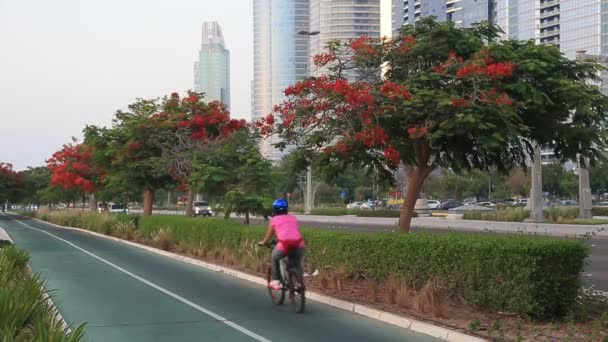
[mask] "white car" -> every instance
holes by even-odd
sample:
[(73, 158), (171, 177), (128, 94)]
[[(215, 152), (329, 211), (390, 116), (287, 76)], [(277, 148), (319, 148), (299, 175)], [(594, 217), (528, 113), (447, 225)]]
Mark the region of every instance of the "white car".
[(427, 200), (428, 208), (432, 210), (440, 209), (439, 208), (440, 206), (440, 202), (436, 200)]
[(103, 212), (105, 211), (111, 213), (129, 213), (129, 209), (123, 204), (109, 203), (107, 205), (107, 209), (102, 207), (98, 207), (99, 212)]
[(355, 202), (347, 204), (347, 209), (360, 209), (363, 204), (362, 202)]

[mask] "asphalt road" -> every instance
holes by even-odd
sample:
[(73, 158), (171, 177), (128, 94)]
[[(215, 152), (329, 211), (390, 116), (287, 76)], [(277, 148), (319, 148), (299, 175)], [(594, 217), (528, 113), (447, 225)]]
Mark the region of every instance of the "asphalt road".
[(33, 220), (17, 218), (0, 214), (0, 226), (6, 230), (17, 246), (30, 252), (32, 270), (41, 274), (46, 281), (46, 288), (54, 291), (55, 299), (60, 305), (62, 314), (71, 325), (87, 322), (86, 341), (353, 341), (434, 341), (434, 339), (315, 302), (308, 302), (306, 314), (297, 315), (290, 306), (277, 307), (272, 305), (263, 287), (222, 274), (106, 239), (81, 232), (63, 229)]

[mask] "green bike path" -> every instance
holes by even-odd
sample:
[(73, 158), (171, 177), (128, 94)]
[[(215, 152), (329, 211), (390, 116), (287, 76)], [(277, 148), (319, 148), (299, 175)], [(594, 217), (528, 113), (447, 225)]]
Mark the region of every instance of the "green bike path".
[(437, 341), (436, 339), (312, 301), (308, 301), (305, 315), (296, 314), (290, 305), (273, 306), (263, 287), (220, 273), (162, 256), (137, 248), (82, 232), (64, 229), (37, 221), (13, 216), (0, 215), (0, 226), (6, 230), (17, 246), (29, 252), (33, 271), (42, 275), (49, 290), (55, 290), (54, 296), (66, 321), (73, 326), (86, 322), (86, 341)]

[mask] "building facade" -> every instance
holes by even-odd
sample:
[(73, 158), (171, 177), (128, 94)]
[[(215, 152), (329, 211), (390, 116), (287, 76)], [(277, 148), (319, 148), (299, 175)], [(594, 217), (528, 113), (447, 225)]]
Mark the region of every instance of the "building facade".
[(230, 105), (230, 54), (225, 44), (224, 39), (220, 25), (216, 22), (204, 22), (202, 29), (202, 41), (199, 53), (198, 60), (194, 65), (194, 74), (195, 84), (194, 88), (196, 92), (204, 92), (206, 101), (222, 101), (229, 109)]
[(419, 18), (432, 16), (436, 17), (438, 21), (453, 21), (458, 27), (470, 27), (474, 24), (482, 21), (493, 20), (495, 13), (495, 1), (491, 0), (393, 0), (392, 9), (392, 26), (394, 35), (404, 24), (414, 24)]
[[(366, 36), (379, 38), (381, 33), (381, 0), (310, 0), (310, 31), (318, 31), (320, 34), (310, 37), (310, 57), (314, 56), (323, 52), (328, 42), (334, 40), (338, 40), (344, 43), (352, 39), (356, 39), (362, 36)], [(325, 69), (315, 69), (309, 60), (311, 75), (317, 75), (325, 73)], [(353, 70), (346, 75), (349, 79), (355, 79), (358, 75), (357, 70)]]
[[(274, 105), (283, 102), (285, 88), (307, 77), (308, 50), (307, 37), (298, 35), (297, 31), (309, 29), (309, 0), (253, 0), (254, 70), (254, 78), (252, 84), (252, 120), (256, 121), (271, 112)], [(277, 137), (272, 137), (261, 142), (260, 150), (263, 156), (275, 162), (280, 161), (284, 153), (272, 146), (278, 142)]]

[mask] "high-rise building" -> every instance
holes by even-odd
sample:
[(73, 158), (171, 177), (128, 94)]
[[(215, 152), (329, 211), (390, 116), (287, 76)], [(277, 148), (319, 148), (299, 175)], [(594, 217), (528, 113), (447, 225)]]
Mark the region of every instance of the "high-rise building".
[[(321, 33), (310, 37), (310, 57), (314, 56), (323, 52), (327, 43), (333, 40), (339, 40), (342, 42), (347, 42), (352, 39), (356, 39), (362, 36), (367, 36), (376, 38), (380, 37), (381, 30), (380, 21), (381, 0), (310, 0), (310, 31), (317, 31)], [(346, 76), (351, 79), (356, 78), (357, 74), (355, 69)], [(323, 73), (325, 70), (315, 70), (311, 66), (311, 74), (315, 74)]]
[(419, 18), (433, 16), (439, 21), (453, 21), (458, 27), (470, 27), (474, 24), (483, 21), (492, 20), (495, 12), (494, 7), (496, 2), (492, 0), (392, 0), (392, 25), (394, 34), (405, 24), (414, 24)]
[(200, 50), (198, 60), (194, 65), (195, 91), (205, 93), (205, 100), (210, 101), (218, 100), (222, 102), (228, 107), (230, 107), (230, 54), (225, 44), (224, 39), (220, 25), (216, 22), (204, 22), (202, 29), (202, 41)]
[[(308, 50), (307, 37), (298, 34), (299, 30), (309, 30), (309, 0), (253, 0), (254, 68), (254, 76), (252, 94), (252, 120), (256, 121), (271, 112), (274, 105), (282, 102), (284, 98), (284, 90), (298, 81), (304, 79), (307, 75)], [(275, 162), (281, 160), (283, 153), (273, 146), (278, 142), (277, 137), (271, 137), (261, 142), (260, 150), (263, 156)]]

